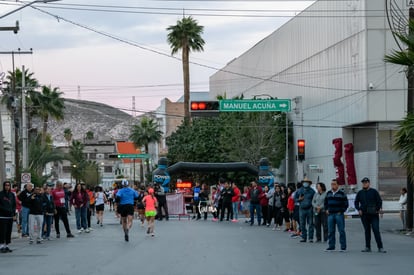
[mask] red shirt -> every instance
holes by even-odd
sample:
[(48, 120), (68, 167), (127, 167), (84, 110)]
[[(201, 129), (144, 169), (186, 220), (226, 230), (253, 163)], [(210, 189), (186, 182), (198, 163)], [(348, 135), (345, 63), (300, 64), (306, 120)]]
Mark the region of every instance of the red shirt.
[(232, 198), (232, 202), (236, 202), (240, 201), (240, 194), (241, 194), (240, 190), (236, 185), (233, 189), (234, 195)]
[(56, 189), (52, 190), (52, 195), (54, 202), (55, 206), (58, 207), (65, 207), (65, 192), (63, 188), (61, 189)]

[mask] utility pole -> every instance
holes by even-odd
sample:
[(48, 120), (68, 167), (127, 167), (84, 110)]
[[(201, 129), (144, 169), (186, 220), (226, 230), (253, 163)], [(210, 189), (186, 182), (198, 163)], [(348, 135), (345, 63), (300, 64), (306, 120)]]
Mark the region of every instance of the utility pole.
[(27, 125), (26, 104), (25, 89), (26, 91), (25, 76), (25, 69), (23, 64), (22, 69), (22, 169), (25, 170), (28, 168), (28, 138)]
[[(15, 171), (14, 175), (16, 180), (20, 179), (20, 155), (19, 136), (20, 138), (19, 130), (21, 123), (17, 123), (22, 114), (17, 105), (12, 112), (12, 117), (14, 122), (14, 150), (15, 156), (14, 160), (15, 166)], [(15, 54), (33, 54), (32, 48), (30, 51), (21, 51), (19, 47), (18, 51), (8, 51), (0, 52), (0, 54), (8, 54), (12, 55), (12, 74), (11, 92), (11, 96), (15, 97), (16, 102), (19, 97), (16, 90), (16, 85), (17, 79), (15, 69)]]
[[(413, 180), (410, 175), (409, 171), (407, 171), (407, 222), (406, 226), (408, 230), (412, 231), (413, 227), (413, 205), (414, 207), (413, 198)], [(407, 87), (407, 114), (413, 113), (414, 109), (414, 68), (408, 68), (407, 73), (407, 78), (408, 82)], [(414, 20), (414, 8), (410, 7), (409, 10), (409, 23)], [(413, 35), (413, 30), (409, 27), (409, 36)], [(410, 48), (407, 50), (412, 53), (414, 52), (414, 49)]]

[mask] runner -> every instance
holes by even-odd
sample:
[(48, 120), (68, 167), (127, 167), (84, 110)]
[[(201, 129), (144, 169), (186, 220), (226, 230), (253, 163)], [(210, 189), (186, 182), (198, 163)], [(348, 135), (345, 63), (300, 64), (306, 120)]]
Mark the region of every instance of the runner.
[(149, 187), (148, 191), (148, 195), (145, 196), (142, 201), (145, 206), (145, 214), (147, 221), (148, 225), (147, 234), (151, 234), (152, 238), (153, 237), (155, 236), (154, 232), (155, 222), (155, 217), (157, 213), (156, 211), (158, 204), (157, 200), (154, 195), (154, 189)]
[(124, 232), (124, 237), (125, 241), (129, 242), (129, 230), (132, 226), (134, 211), (134, 200), (138, 199), (138, 192), (133, 189), (129, 187), (129, 184), (127, 180), (122, 180), (122, 187), (116, 194), (116, 200), (118, 203), (118, 211), (121, 216), (121, 222)]

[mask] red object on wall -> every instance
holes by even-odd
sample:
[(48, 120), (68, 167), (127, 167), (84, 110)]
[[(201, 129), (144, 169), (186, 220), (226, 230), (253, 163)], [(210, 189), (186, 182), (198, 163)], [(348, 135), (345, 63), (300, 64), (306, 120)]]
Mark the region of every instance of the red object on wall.
[(355, 169), (354, 158), (354, 148), (352, 143), (349, 143), (344, 145), (345, 160), (346, 164), (347, 179), (348, 185), (356, 185), (357, 183), (356, 173)]
[(342, 138), (337, 138), (332, 140), (332, 144), (334, 145), (335, 149), (333, 161), (334, 165), (336, 169), (336, 178), (339, 185), (345, 185), (345, 175), (344, 166), (341, 160), (342, 154)]

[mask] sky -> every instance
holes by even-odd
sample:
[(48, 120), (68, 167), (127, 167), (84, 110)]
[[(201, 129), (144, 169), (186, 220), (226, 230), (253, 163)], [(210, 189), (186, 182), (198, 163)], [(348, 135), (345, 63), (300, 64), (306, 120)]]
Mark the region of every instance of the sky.
[[(210, 1), (206, 0), (193, 1), (189, 0), (174, 1), (168, 0), (91, 0), (87, 1), (75, 0), (62, 0), (57, 2), (43, 3), (36, 3), (0, 19), (0, 27), (12, 27), (19, 21), (20, 31), (16, 34), (10, 31), (0, 31), (0, 73), (12, 71), (12, 52), (33, 50), (31, 54), (14, 54), (14, 67), (29, 69), (40, 84), (59, 88), (65, 98), (80, 99), (104, 103), (129, 113), (133, 111), (133, 97), (135, 97), (135, 114), (155, 110), (164, 97), (174, 101), (183, 95), (181, 53), (172, 56), (170, 47), (167, 41), (167, 27), (175, 24), (184, 16), (192, 16), (204, 29), (202, 36), (205, 41), (204, 51), (190, 54), (190, 83), (192, 92), (209, 92), (209, 77), (273, 32), (313, 2), (292, 0), (245, 1), (223, 0)], [(31, 1), (24, 2), (5, 0), (0, 0), (0, 17)]]

